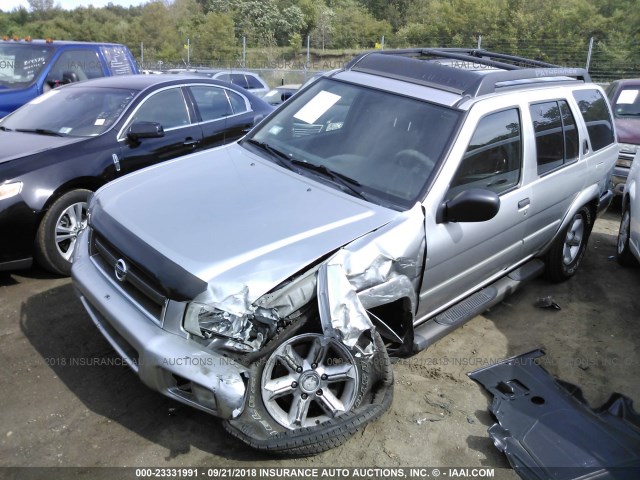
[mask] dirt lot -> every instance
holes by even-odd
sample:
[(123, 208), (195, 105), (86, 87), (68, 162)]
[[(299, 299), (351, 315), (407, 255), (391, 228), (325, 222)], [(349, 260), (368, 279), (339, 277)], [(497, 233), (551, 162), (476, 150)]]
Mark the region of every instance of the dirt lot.
[[(543, 345), (547, 349), (544, 365), (553, 375), (581, 386), (592, 405), (601, 405), (614, 390), (640, 400), (640, 351), (637, 340), (640, 336), (640, 269), (625, 270), (613, 258), (620, 211), (613, 210), (597, 221), (585, 259), (576, 278), (559, 286), (536, 280), (498, 306), (475, 319), (427, 351), (395, 365), (395, 397), (391, 410), (341, 447), (313, 458), (292, 460), (274, 459), (251, 451), (226, 435), (217, 419), (177, 403), (147, 389), (127, 367), (114, 365), (119, 359), (82, 310), (69, 279), (54, 278), (38, 270), (0, 275), (0, 443), (0, 466), (297, 466), (371, 467), (408, 466), (497, 467), (495, 478), (518, 478), (485, 433), (492, 421), (487, 396), (466, 374), (488, 362), (519, 354)], [(563, 309), (559, 311), (534, 308), (536, 298), (551, 295)]]

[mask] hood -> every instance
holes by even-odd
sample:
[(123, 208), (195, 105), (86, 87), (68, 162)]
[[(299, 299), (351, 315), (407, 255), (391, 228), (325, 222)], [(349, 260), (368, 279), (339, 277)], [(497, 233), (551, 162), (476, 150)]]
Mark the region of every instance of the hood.
[[(151, 272), (163, 285), (174, 282), (174, 297), (186, 296), (174, 279), (176, 271), (185, 271), (203, 282), (208, 292), (207, 300), (243, 297), (243, 309), (265, 293), (319, 258), (392, 220), (400, 213), (364, 201), (280, 167), (249, 152), (237, 144), (188, 156), (134, 173), (104, 187), (95, 195), (91, 215), (91, 225), (109, 240), (120, 239), (123, 245), (114, 245), (136, 262), (149, 262), (150, 257), (140, 254), (140, 248), (154, 249), (161, 256), (148, 265), (139, 265)], [(104, 231), (106, 224), (115, 230), (122, 229), (126, 234)], [(143, 247), (126, 248), (133, 243)], [(174, 267), (162, 271), (168, 264)]]
[(640, 117), (636, 118), (624, 118), (616, 117), (615, 122), (618, 140), (618, 142), (623, 143), (636, 144), (636, 145), (640, 144)]
[(72, 144), (87, 139), (83, 137), (61, 137), (9, 131), (0, 131), (0, 143), (3, 147), (0, 151), (0, 164), (6, 162), (36, 154), (49, 150)]

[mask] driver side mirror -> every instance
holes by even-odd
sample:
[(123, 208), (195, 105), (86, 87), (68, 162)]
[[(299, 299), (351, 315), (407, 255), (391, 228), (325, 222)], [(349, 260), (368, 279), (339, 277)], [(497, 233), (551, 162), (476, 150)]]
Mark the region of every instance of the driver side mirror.
[(156, 122), (135, 122), (129, 127), (127, 134), (128, 138), (134, 141), (144, 138), (159, 138), (164, 136), (164, 130), (161, 124)]
[(436, 223), (455, 222), (481, 222), (489, 220), (497, 214), (500, 208), (500, 198), (495, 192), (488, 190), (475, 188), (462, 191), (453, 198), (443, 202), (438, 210)]

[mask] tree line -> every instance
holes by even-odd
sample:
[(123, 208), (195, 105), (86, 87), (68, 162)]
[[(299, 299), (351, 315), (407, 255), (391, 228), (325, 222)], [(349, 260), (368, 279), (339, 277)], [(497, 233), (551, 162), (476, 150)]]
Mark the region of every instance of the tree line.
[(640, 70), (640, 9), (636, 0), (267, 0), (154, 0), (140, 6), (126, 8), (110, 4), (105, 8), (80, 7), (68, 12), (56, 6), (54, 0), (29, 0), (30, 9), (20, 8), (0, 13), (0, 35), (92, 41), (108, 41), (126, 44), (140, 58), (143, 44), (145, 60), (162, 60), (166, 63), (183, 63), (187, 57), (185, 47), (188, 38), (192, 63), (236, 64), (244, 42), (249, 49), (258, 49), (270, 56), (294, 56), (304, 53), (308, 37), (315, 54), (329, 54), (338, 50), (361, 50), (384, 46), (388, 48), (449, 46), (474, 47), (480, 39), (482, 47), (513, 54), (519, 54), (559, 64), (578, 64), (585, 61), (589, 39), (594, 38), (594, 69), (616, 70), (621, 74)]

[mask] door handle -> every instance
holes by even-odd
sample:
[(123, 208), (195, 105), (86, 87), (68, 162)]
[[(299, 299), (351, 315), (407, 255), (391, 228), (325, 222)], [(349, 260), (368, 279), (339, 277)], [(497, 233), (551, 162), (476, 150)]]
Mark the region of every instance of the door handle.
[(184, 141), (183, 145), (188, 147), (192, 147), (193, 148), (201, 142), (199, 140), (189, 137)]
[(518, 204), (518, 210), (523, 209), (529, 206), (530, 204), (530, 200), (529, 198), (525, 198), (525, 199), (519, 201)]

